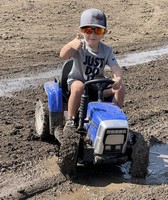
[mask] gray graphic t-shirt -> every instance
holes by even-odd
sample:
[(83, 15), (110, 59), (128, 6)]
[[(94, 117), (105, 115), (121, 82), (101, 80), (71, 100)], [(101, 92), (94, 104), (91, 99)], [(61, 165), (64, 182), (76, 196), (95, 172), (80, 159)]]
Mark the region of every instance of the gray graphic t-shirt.
[(83, 42), (83, 46), (79, 51), (75, 51), (73, 58), (73, 64), (72, 69), (69, 74), (68, 79), (68, 85), (72, 85), (70, 84), (75, 80), (79, 80), (83, 82), (94, 79), (104, 77), (104, 69), (107, 64), (110, 67), (117, 64), (117, 62), (114, 55), (111, 47), (101, 42), (99, 43), (99, 47), (97, 52), (94, 52), (93, 49), (90, 48), (84, 40)]

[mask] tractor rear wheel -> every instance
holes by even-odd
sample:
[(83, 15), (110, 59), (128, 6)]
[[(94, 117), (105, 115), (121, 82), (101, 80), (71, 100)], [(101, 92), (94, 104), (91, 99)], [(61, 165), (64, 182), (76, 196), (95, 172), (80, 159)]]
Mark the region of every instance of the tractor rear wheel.
[(147, 170), (149, 161), (149, 147), (147, 141), (145, 141), (144, 136), (139, 133), (135, 133), (134, 131), (133, 136), (134, 144), (132, 148), (132, 152), (131, 157), (132, 161), (131, 166), (131, 171), (132, 177), (141, 178), (145, 178), (147, 174)]

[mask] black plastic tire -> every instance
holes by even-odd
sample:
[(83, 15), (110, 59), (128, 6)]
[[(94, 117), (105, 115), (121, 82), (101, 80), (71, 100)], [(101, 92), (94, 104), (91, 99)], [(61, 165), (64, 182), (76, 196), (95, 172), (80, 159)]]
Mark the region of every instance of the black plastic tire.
[(40, 100), (39, 99), (36, 103), (35, 108), (35, 122), (36, 136), (40, 138), (41, 139), (46, 139), (49, 135), (49, 118), (47, 102), (43, 102)]
[(67, 126), (65, 129), (65, 126), (62, 132), (62, 136), (59, 139), (60, 145), (58, 161), (58, 164), (62, 173), (66, 176), (71, 177), (75, 175), (76, 173), (77, 164), (78, 156), (78, 151), (80, 139), (80, 135), (77, 132), (75, 127), (73, 127)]
[(145, 141), (144, 137), (139, 133), (133, 133), (134, 140), (134, 144), (132, 148), (132, 152), (131, 156), (132, 160), (131, 167), (131, 171), (132, 177), (141, 178), (145, 178), (147, 174), (147, 170), (149, 161), (149, 147), (147, 141)]

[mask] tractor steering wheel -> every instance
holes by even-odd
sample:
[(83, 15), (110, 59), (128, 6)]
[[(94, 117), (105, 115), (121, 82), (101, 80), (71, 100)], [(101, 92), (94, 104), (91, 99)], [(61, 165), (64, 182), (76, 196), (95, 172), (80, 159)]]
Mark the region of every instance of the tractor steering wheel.
[(85, 87), (87, 87), (91, 85), (96, 85), (99, 90), (103, 90), (107, 89), (109, 85), (114, 84), (114, 81), (112, 79), (104, 78), (102, 79), (98, 79), (90, 80), (86, 82), (85, 81), (85, 85), (84, 83)]
[(97, 87), (98, 95), (98, 101), (103, 101), (103, 91), (108, 88), (112, 88), (107, 86), (114, 84), (114, 81), (110, 79), (106, 78), (101, 79), (103, 78), (99, 79), (90, 80), (86, 82), (85, 81), (84, 88), (84, 94), (87, 95), (88, 95), (88, 89), (90, 85), (95, 85)]

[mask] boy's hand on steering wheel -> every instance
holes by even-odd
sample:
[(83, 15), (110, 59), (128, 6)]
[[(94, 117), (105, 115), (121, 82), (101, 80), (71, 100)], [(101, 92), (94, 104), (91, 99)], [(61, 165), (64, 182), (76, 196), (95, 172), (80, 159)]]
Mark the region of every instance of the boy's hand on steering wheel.
[(117, 78), (113, 78), (114, 83), (113, 83), (112, 87), (115, 91), (116, 90), (120, 89), (121, 83), (122, 81), (120, 77), (115, 77)]

